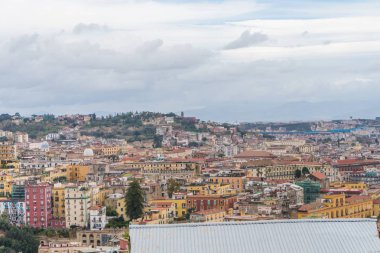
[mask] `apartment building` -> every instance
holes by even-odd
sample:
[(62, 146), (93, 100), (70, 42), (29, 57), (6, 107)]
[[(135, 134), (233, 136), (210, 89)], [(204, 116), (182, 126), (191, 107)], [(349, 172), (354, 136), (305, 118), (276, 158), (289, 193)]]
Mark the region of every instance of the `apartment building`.
[(66, 227), (69, 228), (74, 226), (83, 227), (87, 227), (88, 223), (88, 209), (91, 205), (90, 192), (88, 188), (84, 186), (78, 186), (75, 185), (71, 186), (66, 186), (65, 191), (65, 217)]
[(53, 214), (52, 225), (54, 227), (65, 227), (65, 185), (58, 183), (59, 184), (54, 184), (52, 191)]
[(51, 207), (52, 205), (51, 201), (52, 187), (49, 183), (40, 183), (38, 184), (26, 184), (25, 189), (26, 214), (26, 222), (30, 227), (39, 228), (46, 228), (51, 225), (52, 215), (52, 211)]
[(304, 205), (298, 209), (298, 219), (310, 217), (323, 218), (362, 218), (371, 217), (373, 213), (373, 200), (368, 196), (353, 196), (347, 199), (344, 194), (336, 194), (332, 195), (326, 195), (321, 199), (309, 204)]
[(153, 161), (151, 162), (128, 162), (124, 164), (129, 168), (137, 168), (141, 169), (142, 173), (149, 174), (174, 173), (177, 173), (190, 172), (197, 175), (200, 173), (201, 166), (202, 165), (194, 162), (175, 162), (157, 161)]
[(10, 161), (15, 161), (17, 158), (17, 150), (16, 145), (15, 145), (8, 143), (0, 143), (0, 160), (2, 163), (6, 163)]

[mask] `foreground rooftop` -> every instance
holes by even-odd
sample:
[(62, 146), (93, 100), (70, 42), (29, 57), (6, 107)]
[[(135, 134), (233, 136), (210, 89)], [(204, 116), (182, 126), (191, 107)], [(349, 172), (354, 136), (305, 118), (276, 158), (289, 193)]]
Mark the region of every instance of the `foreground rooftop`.
[(376, 252), (380, 250), (380, 241), (378, 234), (376, 220), (372, 219), (312, 219), (308, 220), (285, 220), (241, 222), (207, 223), (177, 224), (171, 225), (134, 225), (130, 227), (130, 232), (132, 253), (153, 253), (179, 252), (190, 253), (197, 252), (218, 253), (237, 252), (250, 253), (254, 252), (267, 253), (291, 253), (303, 253), (350, 252), (354, 253), (365, 252)]

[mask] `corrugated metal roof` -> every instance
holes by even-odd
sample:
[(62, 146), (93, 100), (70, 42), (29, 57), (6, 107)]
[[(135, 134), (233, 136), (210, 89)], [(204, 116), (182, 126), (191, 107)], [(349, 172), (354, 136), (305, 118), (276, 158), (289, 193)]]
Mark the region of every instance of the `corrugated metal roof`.
[(250, 253), (256, 252), (263, 253), (321, 253), (332, 252), (359, 253), (380, 252), (380, 241), (377, 231), (376, 220), (370, 219), (305, 219), (303, 220), (288, 220), (241, 222), (203, 223), (165, 225), (136, 225), (130, 226), (131, 248), (133, 253), (204, 253), (225, 253), (229, 252)]

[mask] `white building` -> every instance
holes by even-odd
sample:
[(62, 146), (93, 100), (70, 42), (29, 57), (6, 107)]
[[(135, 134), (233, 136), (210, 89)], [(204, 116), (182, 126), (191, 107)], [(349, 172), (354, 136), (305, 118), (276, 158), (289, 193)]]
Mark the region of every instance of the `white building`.
[(47, 134), (45, 138), (47, 141), (58, 140), (60, 138), (60, 134), (58, 133), (51, 133)]
[(20, 143), (28, 143), (29, 141), (29, 137), (27, 133), (23, 133), (17, 132), (19, 133), (16, 133), (14, 138), (15, 142)]
[(106, 216), (106, 207), (104, 206), (94, 205), (96, 206), (93, 206), (88, 209), (89, 221), (89, 226), (90, 230), (100, 230), (104, 229), (107, 223)]
[(0, 130), (0, 137), (5, 137), (9, 139), (13, 138), (13, 133), (9, 131), (6, 131)]

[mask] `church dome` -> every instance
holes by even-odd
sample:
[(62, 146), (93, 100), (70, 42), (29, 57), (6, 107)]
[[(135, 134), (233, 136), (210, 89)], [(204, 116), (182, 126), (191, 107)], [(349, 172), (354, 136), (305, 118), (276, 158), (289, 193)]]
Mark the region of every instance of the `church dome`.
[(83, 153), (84, 156), (89, 157), (94, 156), (94, 153), (92, 149), (88, 148), (86, 148)]

